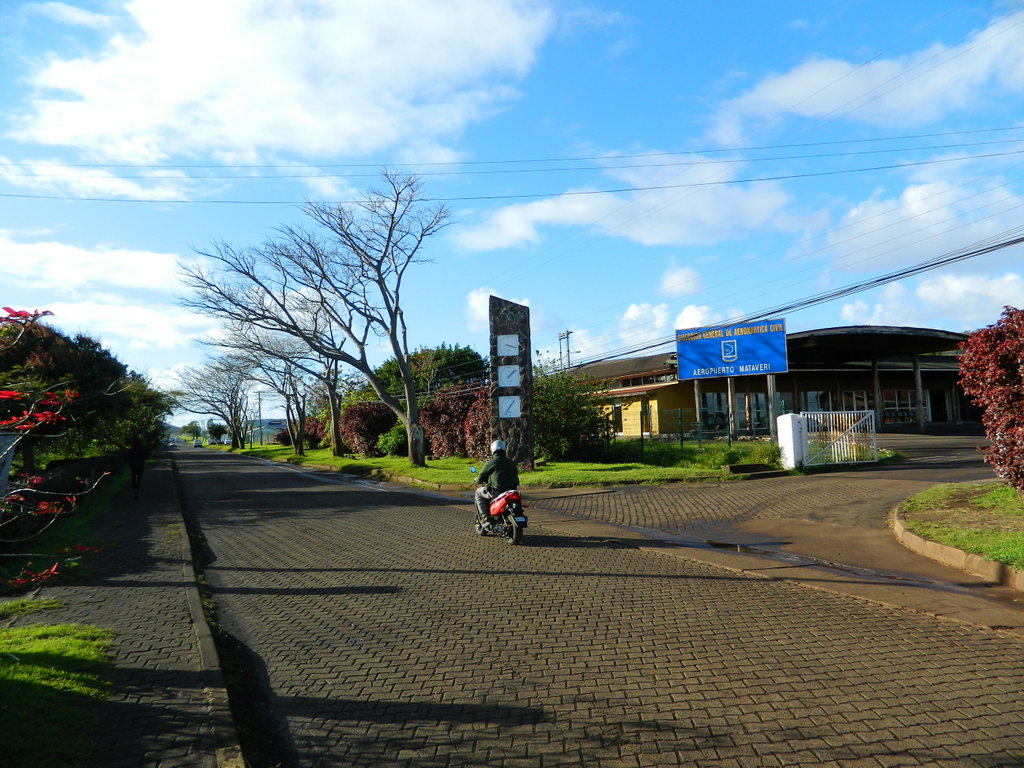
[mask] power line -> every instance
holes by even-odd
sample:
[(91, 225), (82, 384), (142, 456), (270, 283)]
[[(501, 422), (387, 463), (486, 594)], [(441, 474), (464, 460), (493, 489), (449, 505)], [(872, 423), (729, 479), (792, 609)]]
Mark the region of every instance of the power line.
[[(1013, 144), (1022, 141), (1023, 137), (985, 141), (904, 146), (826, 153), (778, 155), (763, 157), (740, 156), (720, 159), (701, 158), (704, 154), (727, 152), (739, 153), (771, 148), (724, 149), (686, 152), (652, 153), (641, 155), (609, 155), (579, 159), (601, 162), (597, 165), (490, 169), (482, 170), (416, 171), (416, 176), (425, 177), (557, 173), (585, 171), (601, 171), (745, 164), (800, 160), (830, 159), (870, 155), (971, 148), (999, 144)], [(353, 178), (376, 178), (380, 173), (323, 173), (303, 172), (269, 175), (238, 174), (185, 177), (178, 175), (115, 175), (51, 173), (33, 173), (9, 174), (6, 180), (58, 179), (72, 181), (87, 179), (119, 180), (136, 179), (148, 181), (167, 180), (190, 182), (210, 180), (260, 181)], [(304, 168), (310, 171), (331, 169), (339, 166), (152, 166), (163, 169), (178, 168), (199, 169), (214, 168), (289, 169)], [(146, 166), (79, 166), (68, 164), (40, 162), (36, 163), (0, 163), (0, 167), (29, 169), (34, 168), (121, 167), (140, 168)], [(619, 163), (620, 160), (660, 157), (675, 157), (684, 155), (702, 159), (667, 162), (633, 163)], [(476, 164), (491, 163), (516, 163), (547, 162), (549, 161), (480, 161)], [(832, 143), (837, 144), (869, 141), (884, 141), (888, 139), (839, 141)]]
[[(554, 192), (438, 197), (424, 197), (421, 201), (429, 203), (472, 202), (587, 196), (686, 189), (791, 180), (900, 169), (1024, 154), (1024, 149), (997, 153), (986, 153), (964, 157), (952, 157), (868, 167), (737, 179), (715, 180), (677, 184), (620, 187), (594, 190), (575, 190)], [(0, 193), (0, 197), (12, 199), (30, 199), (90, 202), (179, 205), (294, 205), (302, 202), (293, 200), (247, 200), (217, 199), (209, 200), (137, 198), (118, 198)], [(363, 200), (324, 201), (333, 205), (361, 204)]]
[[(548, 157), (447, 161), (316, 164), (298, 163), (270, 164), (204, 164), (170, 163), (145, 164), (139, 163), (90, 163), (22, 162), (0, 161), (0, 167), (25, 168), (49, 165), (71, 168), (168, 169), (198, 170), (203, 169), (272, 170), (301, 168), (320, 169), (354, 168), (358, 169), (407, 168), (533, 164), (563, 162), (606, 161), (621, 159), (629, 160), (662, 157), (671, 157), (835, 146), (967, 136), (986, 133), (1015, 132), (1024, 131), (1022, 126), (999, 127), (917, 134), (851, 139), (744, 146), (737, 146), (656, 152)], [(1016, 139), (1008, 139), (997, 142), (977, 142), (965, 145), (1007, 142)], [(941, 148), (954, 145), (940, 145), (936, 147), (927, 146), (909, 149)]]
[[(741, 323), (753, 322), (789, 312), (794, 312), (876, 288), (951, 264), (991, 253), (1024, 243), (1024, 227), (1017, 227), (1001, 234), (1007, 239), (997, 240), (991, 238), (968, 249), (959, 249), (919, 263), (913, 266), (891, 272), (863, 281), (820, 293), (803, 299), (780, 305), (722, 323), (717, 323), (707, 327), (716, 328)], [(673, 336), (637, 346), (621, 349), (602, 357), (587, 359), (577, 364), (577, 367), (618, 358), (663, 347), (674, 342), (676, 337), (674, 333)]]

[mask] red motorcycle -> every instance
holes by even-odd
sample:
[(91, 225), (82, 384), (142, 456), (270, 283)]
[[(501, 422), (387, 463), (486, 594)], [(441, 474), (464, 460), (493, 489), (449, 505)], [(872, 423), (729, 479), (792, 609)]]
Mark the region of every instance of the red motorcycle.
[[(528, 521), (521, 495), (518, 490), (508, 490), (494, 497), (489, 504), (488, 514), (477, 511), (475, 522), (475, 530), (478, 535), (488, 535), (492, 534), (503, 538), (513, 545), (517, 545), (521, 543), (523, 535), (523, 530), (527, 527)], [(476, 471), (474, 466), (470, 471)]]

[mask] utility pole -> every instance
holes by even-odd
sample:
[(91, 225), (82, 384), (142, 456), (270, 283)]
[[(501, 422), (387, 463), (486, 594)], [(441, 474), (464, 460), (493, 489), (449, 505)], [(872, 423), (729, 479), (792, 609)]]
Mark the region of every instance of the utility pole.
[(565, 368), (571, 367), (571, 357), (570, 342), (569, 338), (573, 332), (569, 329), (564, 332), (559, 334), (560, 356), (560, 363), (562, 359), (562, 341), (565, 340)]

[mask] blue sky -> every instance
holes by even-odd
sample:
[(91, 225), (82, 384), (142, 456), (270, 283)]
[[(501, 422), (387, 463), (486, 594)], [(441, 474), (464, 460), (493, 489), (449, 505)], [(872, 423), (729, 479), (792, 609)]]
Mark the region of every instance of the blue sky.
[[(206, 354), (195, 341), (216, 333), (216, 323), (180, 307), (179, 266), (218, 239), (240, 246), (260, 243), (282, 224), (303, 224), (302, 200), (357, 200), (382, 165), (421, 174), (428, 197), (450, 201), (454, 224), (428, 246), (433, 262), (410, 272), (405, 311), (413, 347), (459, 343), (486, 352), (486, 297), (492, 293), (531, 306), (534, 347), (557, 357), (560, 334), (570, 330), (573, 363), (669, 340), (674, 330), (741, 318), (1014, 234), (1024, 203), (1024, 6), (1018, 2), (873, 1), (688, 3), (551, 0), (279, 0), (28, 2), (6, 0), (0, 12), (0, 306), (50, 309), (58, 326), (98, 337), (125, 363), (162, 384)], [(962, 331), (994, 323), (1005, 305), (1024, 305), (1023, 253), (1019, 245), (785, 315), (789, 331), (855, 324), (893, 324)]]

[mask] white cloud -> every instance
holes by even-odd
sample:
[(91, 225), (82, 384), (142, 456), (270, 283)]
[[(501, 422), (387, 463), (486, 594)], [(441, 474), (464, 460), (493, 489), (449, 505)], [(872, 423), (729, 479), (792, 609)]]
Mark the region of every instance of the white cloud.
[(745, 120), (757, 121), (787, 113), (811, 119), (849, 119), (880, 126), (907, 126), (927, 123), (998, 97), (1000, 91), (1021, 92), (1024, 87), (1024, 11), (997, 20), (954, 47), (935, 45), (902, 58), (873, 60), (861, 65), (822, 57), (805, 62), (784, 73), (767, 77), (741, 96), (724, 104), (715, 120), (714, 136), (725, 146), (742, 140)]
[(702, 288), (702, 281), (700, 273), (692, 267), (686, 266), (678, 266), (673, 261), (663, 274), (661, 279), (660, 288), (661, 292), (668, 296), (676, 298), (696, 293)]
[(880, 297), (874, 311), (874, 317), (864, 324), (922, 327), (927, 324), (923, 319), (925, 315), (915, 301), (911, 285), (902, 283), (892, 283), (881, 288), (877, 295)]
[(117, 354), (142, 350), (164, 350), (186, 347), (195, 339), (208, 332), (213, 321), (188, 310), (172, 306), (146, 305), (121, 301), (83, 301), (79, 302), (51, 302), (45, 307), (54, 313), (49, 322), (71, 333), (80, 332), (100, 340)]
[(705, 245), (739, 239), (758, 229), (775, 226), (775, 220), (791, 198), (779, 185), (772, 183), (745, 185), (725, 183), (737, 177), (742, 167), (738, 164), (726, 170), (719, 166), (690, 165), (683, 169), (642, 170), (608, 168), (609, 186), (636, 188), (636, 192), (617, 194), (576, 189), (550, 199), (504, 207), (492, 213), (482, 222), (464, 227), (455, 233), (456, 243), (469, 250), (482, 251), (509, 247), (540, 241), (539, 228), (545, 226), (580, 226), (589, 228), (600, 235), (624, 238), (647, 246), (670, 245)]
[(618, 335), (623, 344), (631, 346), (655, 342), (667, 332), (668, 308), (665, 303), (654, 305), (647, 303), (630, 305), (619, 321)]
[(49, 192), (76, 197), (110, 197), (178, 201), (186, 199), (187, 195), (183, 185), (188, 179), (183, 172), (165, 168), (157, 172), (142, 172), (138, 181), (130, 177), (116, 176), (108, 171), (100, 169), (69, 166), (59, 162), (42, 160), (15, 162), (0, 156), (0, 178), (13, 185), (41, 192)]
[(181, 376), (184, 371), (193, 365), (186, 362), (179, 362), (170, 367), (164, 368), (149, 368), (143, 373), (155, 387), (164, 390), (174, 390), (180, 383)]
[(679, 330), (709, 326), (722, 322), (726, 317), (721, 313), (715, 311), (705, 305), (687, 305), (677, 316), (674, 322), (674, 330)]
[(959, 321), (958, 328), (976, 328), (996, 322), (1004, 306), (1024, 307), (1024, 279), (1017, 273), (1008, 273), (998, 276), (962, 275), (944, 275), (922, 280), (916, 290), (917, 297), (926, 305), (934, 309), (946, 309)]
[(251, 158), (265, 151), (293, 152), (307, 156), (358, 153), (456, 134), (469, 122), (483, 118), (515, 96), (510, 85), (528, 72), (554, 21), (541, 2), (449, 0), (414, 4), (401, 0), (354, 0), (341, 4), (320, 1), (259, 3), (248, 0), (177, 0), (136, 0), (124, 6), (133, 24), (111, 35), (99, 54), (74, 58), (51, 57), (32, 79), (36, 95), (12, 135), (19, 140), (84, 148), (98, 157), (145, 162), (176, 155), (211, 151), (225, 160)]
[(582, 204), (587, 202), (592, 206), (600, 206), (603, 201), (596, 199), (571, 198), (577, 205), (578, 215), (572, 216), (570, 207), (559, 204), (567, 198), (555, 198), (554, 200), (508, 206), (490, 215), (486, 221), (476, 226), (461, 227), (455, 230), (454, 239), (460, 247), (473, 251), (486, 251), (537, 242), (540, 238), (537, 229), (539, 225), (563, 222), (574, 219), (580, 222), (591, 221), (593, 217)]
[(0, 273), (30, 288), (42, 288), (54, 297), (72, 297), (80, 295), (82, 291), (105, 287), (166, 290), (170, 286), (178, 284), (176, 255), (131, 249), (120, 249), (103, 247), (85, 248), (50, 241), (22, 242), (11, 239), (8, 233), (0, 230)]
[[(897, 198), (876, 195), (853, 206), (843, 215), (837, 227), (826, 235), (825, 244), (832, 259), (834, 268), (848, 272), (876, 271), (884, 266), (885, 272), (900, 266), (918, 263), (998, 236), (1019, 226), (1019, 209), (1024, 203), (1019, 196), (1002, 186), (974, 187), (949, 181), (927, 181), (907, 186)], [(1002, 260), (1006, 256), (998, 254), (989, 261)]]
[(842, 306), (839, 313), (840, 319), (849, 324), (936, 327), (947, 330), (962, 331), (981, 327), (996, 322), (1004, 306), (1024, 306), (1024, 278), (1015, 272), (996, 275), (970, 274), (958, 275), (946, 274), (923, 279), (912, 285), (897, 283), (889, 285), (876, 293), (874, 299), (859, 298)]
[(884, 325), (918, 327), (926, 325), (917, 318), (921, 317), (919, 309), (903, 288), (898, 286), (891, 286), (886, 289), (881, 298), (871, 305), (861, 298), (840, 307), (839, 317), (845, 325)]
[[(529, 306), (530, 302), (528, 299), (517, 299), (504, 297), (496, 291), (488, 287), (481, 287), (471, 291), (466, 297), (466, 312), (467, 328), (471, 331), (477, 332), (489, 330), (489, 296), (495, 296), (519, 304)], [(531, 323), (535, 319), (531, 311)]]
[(63, 24), (99, 29), (109, 26), (113, 21), (111, 17), (89, 11), (61, 2), (34, 2), (24, 6), (24, 12), (46, 17)]
[(484, 287), (475, 289), (466, 296), (466, 312), (467, 326), (470, 331), (484, 331), (489, 329), (489, 296), (494, 294), (492, 289)]

